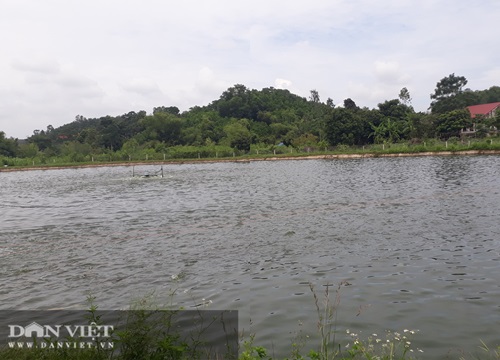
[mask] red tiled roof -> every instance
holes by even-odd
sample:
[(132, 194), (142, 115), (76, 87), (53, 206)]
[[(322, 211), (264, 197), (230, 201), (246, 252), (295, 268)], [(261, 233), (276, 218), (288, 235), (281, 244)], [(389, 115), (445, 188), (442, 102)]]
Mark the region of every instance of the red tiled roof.
[(477, 105), (469, 106), (466, 108), (470, 111), (472, 119), (478, 115), (486, 115), (490, 113), (497, 108), (500, 107), (500, 102), (496, 102), (492, 103)]

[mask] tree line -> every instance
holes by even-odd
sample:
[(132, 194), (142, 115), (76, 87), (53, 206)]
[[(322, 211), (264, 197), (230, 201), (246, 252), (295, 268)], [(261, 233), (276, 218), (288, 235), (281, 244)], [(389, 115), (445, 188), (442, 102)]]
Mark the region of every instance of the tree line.
[[(55, 129), (50, 125), (44, 130), (35, 130), (25, 143), (17, 139), (9, 138), (0, 130), (0, 156), (33, 158), (37, 156), (70, 156), (73, 161), (81, 161), (84, 155), (117, 152), (130, 155), (140, 151), (165, 152), (172, 148), (181, 146), (210, 147), (221, 146), (244, 152), (249, 151), (252, 146), (266, 147), (280, 145), (302, 148), (306, 147), (321, 148), (343, 145), (360, 145), (409, 141), (416, 143), (432, 138), (446, 139), (459, 136), (460, 130), (472, 126), (472, 120), (466, 106), (500, 101), (500, 87), (494, 86), (485, 90), (475, 91), (465, 88), (467, 81), (465, 77), (452, 74), (438, 81), (431, 97), (430, 112), (417, 112), (413, 110), (411, 96), (407, 88), (402, 88), (398, 97), (378, 104), (377, 108), (360, 107), (350, 98), (344, 100), (342, 106), (336, 106), (330, 98), (323, 102), (317, 90), (311, 90), (308, 98), (300, 97), (286, 90), (271, 87), (260, 90), (250, 89), (243, 85), (237, 84), (224, 91), (218, 99), (205, 106), (195, 106), (182, 113), (176, 106), (157, 106), (150, 115), (145, 111), (132, 111), (123, 115), (88, 118), (79, 115), (71, 122)], [(492, 127), (500, 128), (500, 111), (494, 119), (476, 119), (476, 136), (486, 136)]]

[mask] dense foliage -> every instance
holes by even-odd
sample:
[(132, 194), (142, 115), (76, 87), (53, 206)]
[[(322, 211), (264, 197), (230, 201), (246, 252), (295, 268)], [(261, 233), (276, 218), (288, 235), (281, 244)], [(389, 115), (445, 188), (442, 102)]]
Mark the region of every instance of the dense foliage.
[[(244, 153), (252, 147), (268, 148), (283, 145), (296, 148), (324, 148), (341, 145), (350, 146), (407, 141), (419, 143), (432, 138), (446, 139), (460, 136), (460, 130), (473, 126), (470, 116), (465, 107), (470, 105), (500, 101), (500, 87), (494, 86), (487, 90), (475, 91), (463, 89), (467, 82), (465, 77), (452, 74), (437, 82), (435, 91), (431, 96), (430, 113), (415, 112), (411, 104), (411, 97), (407, 88), (402, 88), (398, 98), (385, 101), (373, 109), (361, 108), (350, 98), (344, 100), (343, 106), (336, 107), (330, 97), (323, 103), (317, 90), (311, 90), (309, 99), (292, 94), (287, 90), (271, 88), (256, 90), (237, 84), (223, 92), (220, 98), (203, 107), (197, 106), (181, 113), (176, 106), (158, 106), (149, 114), (145, 111), (131, 112), (117, 116), (106, 116), (88, 119), (78, 114), (73, 121), (55, 129), (50, 125), (44, 130), (37, 130), (25, 141), (8, 138), (0, 130), (0, 157), (6, 158), (13, 157), (26, 158), (64, 156), (73, 161), (79, 161), (91, 155), (117, 153), (124, 158), (130, 158), (137, 154), (162, 153), (180, 146), (186, 147), (230, 149)], [(478, 119), (479, 126), (475, 136), (487, 136), (490, 130), (500, 125), (500, 111), (494, 119)]]

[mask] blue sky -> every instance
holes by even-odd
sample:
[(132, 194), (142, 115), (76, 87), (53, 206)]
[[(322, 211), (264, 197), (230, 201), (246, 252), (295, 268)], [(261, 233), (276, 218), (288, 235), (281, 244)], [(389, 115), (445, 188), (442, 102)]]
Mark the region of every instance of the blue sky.
[(477, 90), (500, 84), (500, 47), (497, 42), (500, 31), (500, 2), (496, 0), (469, 1), (461, 0), (364, 0), (252, 1), (206, 0), (175, 2), (155, 0), (43, 0), (3, 0), (0, 15), (0, 42), (3, 46), (0, 61), (0, 130), (13, 137), (23, 138), (48, 125), (59, 126), (74, 120), (75, 116), (95, 117), (144, 110), (150, 113), (155, 106), (178, 106), (182, 111), (217, 99), (224, 90), (237, 83), (256, 89), (272, 86), (284, 88), (307, 98), (311, 89), (317, 89), (323, 102), (330, 96), (337, 105), (350, 96), (359, 106), (376, 107), (379, 102), (397, 97), (402, 86), (409, 89), (416, 111), (426, 111), (437, 81), (452, 73), (467, 77), (470, 89)]

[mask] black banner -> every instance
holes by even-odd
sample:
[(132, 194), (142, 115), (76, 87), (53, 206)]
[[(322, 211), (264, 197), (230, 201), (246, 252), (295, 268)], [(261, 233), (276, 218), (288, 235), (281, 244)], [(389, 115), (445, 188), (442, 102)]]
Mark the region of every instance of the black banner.
[(12, 354), (25, 351), (63, 351), (67, 354), (86, 351), (98, 354), (104, 354), (108, 358), (131, 358), (127, 355), (140, 354), (140, 358), (145, 358), (237, 359), (238, 355), (238, 312), (227, 310), (185, 310), (173, 311), (161, 310), (153, 311), (149, 310), (111, 311), (100, 310), (92, 311), (68, 311), (64, 310), (48, 311), (20, 310), (0, 310), (0, 359), (3, 354)]

